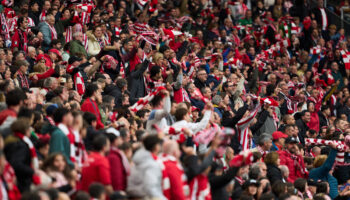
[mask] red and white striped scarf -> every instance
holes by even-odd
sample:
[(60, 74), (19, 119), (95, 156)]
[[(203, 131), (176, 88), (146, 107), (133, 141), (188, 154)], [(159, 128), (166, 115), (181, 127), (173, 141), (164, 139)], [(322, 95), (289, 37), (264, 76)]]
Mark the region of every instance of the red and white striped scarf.
[(76, 146), (75, 145), (76, 140), (79, 141), (79, 132), (77, 136), (73, 133), (71, 129), (70, 129), (66, 126), (63, 124), (59, 124), (58, 127), (67, 137), (70, 143), (70, 159), (74, 164), (78, 160), (75, 154), (77, 150)]
[(115, 36), (119, 38), (120, 34), (122, 30), (120, 27), (115, 26)]
[(239, 134), (238, 136), (240, 139), (240, 143), (242, 146), (242, 150), (244, 151), (248, 149), (249, 149), (249, 143), (250, 145), (249, 139), (250, 141), (249, 134), (249, 125), (252, 123), (260, 108), (260, 103), (248, 116), (239, 120), (237, 124), (238, 134)]
[(346, 142), (342, 141), (330, 140), (319, 139), (309, 138), (305, 138), (305, 144), (308, 145), (323, 145), (328, 146), (332, 143), (336, 143), (338, 152), (335, 160), (335, 165), (340, 166), (346, 165), (350, 165), (350, 163), (345, 163), (344, 159), (345, 151), (350, 148), (344, 143)]
[(346, 50), (343, 49), (340, 51), (342, 56), (345, 67), (345, 69), (350, 69), (350, 52)]
[(85, 92), (85, 87), (84, 80), (80, 72), (79, 72), (75, 74), (74, 77), (75, 88), (77, 92), (81, 95), (83, 95)]
[(4, 14), (5, 13), (1, 13), (0, 18), (1, 16), (1, 34), (5, 36), (4, 40), (5, 39), (6, 40), (10, 40), (10, 36), (9, 31), (8, 24), (6, 20), (6, 18)]
[(72, 40), (73, 40), (72, 26), (68, 26), (65, 31), (66, 31), (65, 40), (66, 43), (68, 43)]
[(299, 35), (301, 31), (301, 27), (297, 26), (293, 21), (291, 24), (291, 34), (294, 34)]
[[(31, 168), (35, 171), (39, 170), (39, 161), (37, 155), (36, 150), (32, 142), (28, 137), (21, 133), (17, 132), (14, 132), (15, 136), (19, 138), (26, 144), (30, 151), (31, 161)], [(33, 183), (36, 184), (40, 184), (40, 178), (34, 174), (32, 178)]]
[(47, 12), (44, 8), (39, 16), (40, 23), (41, 22), (45, 22), (46, 16), (46, 12)]
[(57, 39), (57, 33), (55, 28), (53, 27), (55, 26), (52, 26), (46, 22), (49, 27), (49, 28), (51, 32), (51, 38), (52, 40)]
[(90, 21), (91, 14), (93, 10), (95, 7), (96, 6), (92, 4), (88, 4), (89, 3), (85, 4), (81, 4), (77, 5), (77, 8), (82, 10), (80, 19), (80, 23), (83, 25), (88, 24)]
[(83, 42), (82, 42), (84, 47), (87, 52), (88, 50), (88, 38), (86, 34), (84, 32), (83, 37)]
[(136, 112), (140, 110), (151, 101), (152, 101), (152, 100), (155, 96), (155, 95), (159, 94), (160, 90), (161, 91), (166, 89), (163, 87), (159, 87), (155, 89), (156, 90), (152, 92), (148, 94), (148, 95), (144, 97), (139, 99), (134, 105), (129, 108), (132, 111), (136, 113)]
[(208, 182), (208, 177), (202, 174), (200, 174), (198, 175), (190, 181), (189, 185), (190, 191), (190, 196), (191, 200), (210, 200), (212, 199), (209, 181)]

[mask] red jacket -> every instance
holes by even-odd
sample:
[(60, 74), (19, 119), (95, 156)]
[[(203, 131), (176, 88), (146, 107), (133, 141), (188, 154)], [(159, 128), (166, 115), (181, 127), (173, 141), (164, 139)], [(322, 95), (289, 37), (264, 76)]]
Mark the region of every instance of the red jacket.
[(111, 148), (110, 152), (107, 158), (108, 158), (110, 164), (111, 170), (111, 176), (112, 186), (115, 191), (120, 191), (120, 190), (124, 191), (126, 190), (127, 182), (127, 173), (122, 160), (122, 156), (118, 150), (113, 148)]
[[(278, 151), (278, 152), (280, 160), (280, 165), (285, 165), (288, 167), (289, 171), (289, 175), (288, 179), (293, 183), (298, 178), (307, 178), (308, 176), (308, 174), (305, 169), (306, 169), (305, 166), (302, 156), (296, 156), (298, 157), (298, 161), (296, 165), (294, 158), (293, 160), (291, 153), (287, 152), (289, 151), (283, 150)], [(303, 172), (304, 170), (304, 174)]]
[(86, 112), (90, 112), (96, 115), (97, 120), (97, 124), (96, 128), (99, 129), (103, 129), (104, 127), (104, 125), (101, 120), (101, 117), (99, 109), (97, 103), (90, 98), (87, 98), (83, 103), (81, 107), (81, 111)]
[[(52, 76), (55, 72), (56, 71), (52, 68), (51, 68), (45, 72), (38, 74), (34, 74), (37, 76), (38, 80), (46, 79), (47, 78)], [(31, 75), (30, 80), (33, 80), (33, 76), (32, 77)]]
[(5, 120), (6, 120), (8, 116), (15, 117), (16, 119), (17, 115), (17, 114), (14, 110), (10, 109), (6, 109), (0, 112), (0, 125), (2, 125)]
[(181, 166), (173, 156), (164, 156), (161, 158), (165, 167), (165, 170), (169, 178), (170, 184), (170, 194), (168, 198), (168, 196), (166, 197), (170, 200), (183, 200), (188, 199), (189, 195), (189, 188), (187, 182), (187, 178)]
[(19, 29), (16, 29), (15, 33), (14, 34), (11, 39), (12, 39), (12, 43), (11, 47), (12, 49), (16, 47), (19, 49), (17, 50), (22, 50), (26, 52), (27, 54), (28, 41), (27, 34), (26, 32)]
[(308, 124), (307, 125), (309, 128), (314, 130), (318, 132), (319, 132), (319, 117), (318, 112), (312, 112), (314, 113), (309, 113), (311, 114), (311, 118)]

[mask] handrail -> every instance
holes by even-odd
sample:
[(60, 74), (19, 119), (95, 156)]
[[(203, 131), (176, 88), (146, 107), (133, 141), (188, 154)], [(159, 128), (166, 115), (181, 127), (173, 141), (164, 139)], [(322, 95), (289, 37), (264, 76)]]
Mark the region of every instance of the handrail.
[(344, 26), (344, 9), (350, 9), (350, 7), (348, 6), (344, 6), (340, 8), (341, 14), (341, 28), (345, 27)]

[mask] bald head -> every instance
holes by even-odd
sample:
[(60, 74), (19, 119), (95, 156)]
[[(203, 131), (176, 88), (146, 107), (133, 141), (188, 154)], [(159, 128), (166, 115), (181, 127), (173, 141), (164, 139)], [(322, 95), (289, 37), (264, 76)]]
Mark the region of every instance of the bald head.
[(173, 156), (178, 159), (180, 156), (180, 151), (179, 146), (177, 142), (173, 140), (166, 140), (168, 141), (164, 141), (163, 146), (163, 153), (169, 155)]

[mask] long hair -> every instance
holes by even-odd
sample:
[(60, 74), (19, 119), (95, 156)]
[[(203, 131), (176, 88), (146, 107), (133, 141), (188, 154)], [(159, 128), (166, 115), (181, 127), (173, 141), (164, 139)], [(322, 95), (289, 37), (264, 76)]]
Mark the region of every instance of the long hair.
[(42, 168), (45, 171), (51, 170), (54, 171), (58, 171), (58, 169), (54, 166), (54, 162), (57, 156), (62, 156), (66, 165), (62, 173), (68, 180), (71, 180), (73, 178), (71, 172), (71, 171), (66, 160), (65, 156), (61, 153), (57, 152), (58, 153), (54, 153), (49, 156), (48, 157), (44, 162)]

